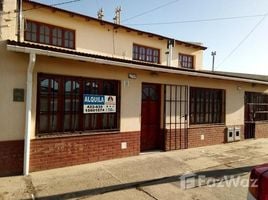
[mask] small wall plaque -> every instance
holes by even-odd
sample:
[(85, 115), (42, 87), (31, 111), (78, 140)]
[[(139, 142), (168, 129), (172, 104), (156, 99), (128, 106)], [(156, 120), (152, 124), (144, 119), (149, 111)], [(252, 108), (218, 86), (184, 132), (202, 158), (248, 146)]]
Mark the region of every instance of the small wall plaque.
[(14, 88), (13, 91), (13, 101), (16, 102), (24, 102), (24, 89), (16, 88)]

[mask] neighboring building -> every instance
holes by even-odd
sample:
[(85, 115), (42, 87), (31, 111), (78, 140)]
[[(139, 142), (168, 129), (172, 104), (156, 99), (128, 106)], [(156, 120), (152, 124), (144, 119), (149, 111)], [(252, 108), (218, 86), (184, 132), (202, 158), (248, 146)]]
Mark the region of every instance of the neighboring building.
[(22, 20), (18, 19), (17, 11), (19, 7), (15, 0), (4, 0), (0, 8), (1, 25), (0, 40), (0, 83), (2, 87), (0, 102), (0, 163), (0, 175), (21, 174), (24, 168), (24, 174), (33, 171), (48, 169), (135, 155), (143, 151), (156, 150), (168, 151), (223, 143), (227, 142), (227, 128), (236, 128), (237, 132), (241, 131), (241, 139), (267, 137), (268, 103), (268, 77), (229, 73), (204, 71), (202, 58), (205, 47), (198, 43), (186, 42), (138, 30), (49, 6), (24, 0), (22, 7)]

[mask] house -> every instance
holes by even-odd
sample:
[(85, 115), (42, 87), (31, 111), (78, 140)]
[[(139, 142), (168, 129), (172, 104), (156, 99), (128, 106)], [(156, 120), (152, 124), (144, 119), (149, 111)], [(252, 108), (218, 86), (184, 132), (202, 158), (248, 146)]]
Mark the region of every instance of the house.
[[(135, 155), (145, 151), (158, 150), (168, 151), (223, 143), (234, 140), (253, 138), (268, 137), (268, 103), (268, 79), (264, 76), (219, 72), (211, 72), (203, 70), (202, 56), (206, 47), (199, 43), (187, 42), (139, 30), (31, 1), (23, 0), (21, 5), (15, 0), (2, 0), (0, 8), (0, 82), (1, 86), (0, 111), (0, 163), (0, 175), (25, 174), (30, 172)], [(236, 136), (231, 135), (235, 130)]]

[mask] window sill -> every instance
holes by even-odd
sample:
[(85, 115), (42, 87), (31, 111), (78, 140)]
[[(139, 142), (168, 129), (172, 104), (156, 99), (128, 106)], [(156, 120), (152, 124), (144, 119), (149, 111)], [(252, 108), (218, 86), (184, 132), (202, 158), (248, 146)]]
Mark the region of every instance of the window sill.
[(73, 48), (61, 46), (51, 44), (43, 43), (36, 41), (24, 40), (25, 43), (33, 44), (38, 45), (45, 47), (49, 47), (65, 50), (70, 50), (75, 51), (76, 49), (74, 46)]
[(268, 123), (267, 119), (266, 121), (256, 121), (255, 124), (268, 124)]
[(225, 127), (225, 124), (223, 123), (218, 123), (216, 124), (195, 124), (189, 125), (189, 128), (199, 128), (214, 127)]
[(87, 131), (81, 132), (69, 133), (71, 132), (62, 133), (58, 132), (52, 133), (41, 135), (35, 135), (35, 138), (33, 139), (43, 139), (58, 138), (75, 137), (91, 136), (98, 135), (116, 134), (118, 134), (120, 133), (120, 130), (112, 130), (110, 131), (105, 131), (93, 132)]
[(152, 62), (143, 60), (137, 59), (132, 58), (133, 61), (137, 61), (142, 63), (151, 64), (160, 64), (160, 62)]

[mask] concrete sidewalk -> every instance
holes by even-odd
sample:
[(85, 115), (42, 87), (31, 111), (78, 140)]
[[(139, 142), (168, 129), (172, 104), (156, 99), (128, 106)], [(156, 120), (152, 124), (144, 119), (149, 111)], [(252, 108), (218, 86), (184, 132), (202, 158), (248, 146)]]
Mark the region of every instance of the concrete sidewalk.
[[(138, 156), (95, 163), (63, 168), (32, 173), (27, 177), (20, 176), (12, 177), (0, 178), (0, 199), (94, 199), (166, 199), (229, 199), (219, 197), (215, 194), (213, 198), (210, 196), (209, 192), (203, 192), (203, 197), (194, 198), (194, 190), (191, 192), (183, 191), (179, 186), (179, 177), (189, 172), (214, 177), (225, 175), (235, 175), (243, 177), (247, 179), (247, 175), (251, 167), (268, 161), (268, 139), (259, 139), (257, 140), (250, 140), (234, 143), (211, 146), (177, 151), (150, 153)], [(236, 191), (241, 197), (236, 199), (244, 199), (246, 193), (246, 188)]]

